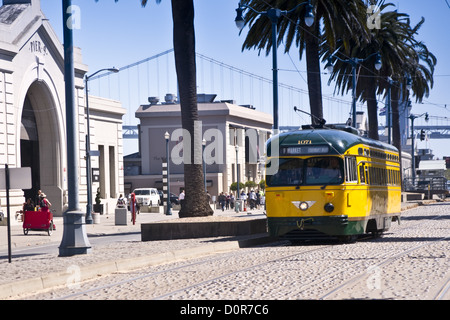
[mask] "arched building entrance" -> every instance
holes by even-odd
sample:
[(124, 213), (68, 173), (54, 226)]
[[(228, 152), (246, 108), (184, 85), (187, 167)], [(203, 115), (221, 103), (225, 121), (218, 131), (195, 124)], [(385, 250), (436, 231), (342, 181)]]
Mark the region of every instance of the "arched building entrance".
[[(14, 213), (21, 210), (26, 197), (35, 200), (38, 190), (42, 190), (50, 200), (56, 216), (61, 216), (67, 207), (68, 200), (67, 189), (67, 153), (64, 66), (64, 49), (52, 27), (40, 8), (40, 0), (3, 0), (0, 11), (0, 166), (7, 164), (12, 168), (21, 167), (30, 167), (32, 172), (32, 188), (28, 190), (15, 189), (10, 191), (10, 211)], [(90, 151), (98, 151), (99, 156), (91, 156), (92, 168), (101, 173), (97, 180), (92, 181), (93, 198), (98, 187), (101, 191), (101, 202), (106, 213), (113, 212), (118, 194), (123, 192), (122, 118), (126, 111), (119, 102), (90, 96)], [(81, 49), (74, 47), (76, 129), (78, 136), (75, 142), (77, 150), (78, 166), (79, 205), (80, 209), (86, 208), (87, 198), (86, 140), (87, 128), (87, 113), (85, 102), (84, 77), (88, 71), (88, 66), (83, 63)], [(5, 211), (5, 193), (0, 190), (0, 210)]]
[(31, 167), (32, 171), (32, 189), (23, 191), (26, 198), (30, 198), (34, 201), (37, 194), (38, 190), (43, 190), (51, 200), (53, 207), (59, 213), (62, 209), (63, 189), (63, 170), (61, 159), (63, 158), (61, 144), (63, 142), (61, 123), (58, 119), (57, 107), (48, 86), (42, 81), (34, 81), (28, 90), (23, 105), (21, 121), (20, 144), (20, 155), (21, 167)]

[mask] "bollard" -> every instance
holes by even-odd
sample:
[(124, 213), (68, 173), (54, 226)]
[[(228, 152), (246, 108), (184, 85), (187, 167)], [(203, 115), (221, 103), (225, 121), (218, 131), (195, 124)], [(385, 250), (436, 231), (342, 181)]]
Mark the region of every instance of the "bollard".
[(127, 208), (116, 208), (115, 211), (115, 225), (127, 225)]

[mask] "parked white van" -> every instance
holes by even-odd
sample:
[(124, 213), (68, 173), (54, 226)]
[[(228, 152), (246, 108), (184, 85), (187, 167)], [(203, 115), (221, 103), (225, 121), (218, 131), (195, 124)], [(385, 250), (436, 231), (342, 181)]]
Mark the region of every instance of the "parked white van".
[[(138, 189), (134, 189), (133, 193), (135, 194), (136, 201), (141, 207), (144, 206), (159, 206), (161, 201), (160, 198), (158, 191), (156, 188), (136, 188)], [(131, 203), (130, 199), (128, 203)]]

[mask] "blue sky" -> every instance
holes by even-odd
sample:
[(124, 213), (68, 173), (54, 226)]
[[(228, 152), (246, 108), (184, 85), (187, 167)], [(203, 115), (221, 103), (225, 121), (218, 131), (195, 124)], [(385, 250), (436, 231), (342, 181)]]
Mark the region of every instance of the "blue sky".
[[(117, 3), (112, 0), (73, 0), (73, 4), (80, 7), (81, 19), (80, 29), (74, 31), (74, 44), (82, 49), (84, 63), (88, 65), (91, 73), (103, 68), (112, 66), (121, 67), (146, 58), (172, 48), (172, 21), (170, 0), (163, 0), (158, 6), (155, 0), (149, 0), (147, 7), (142, 8), (139, 0), (121, 0)], [(271, 79), (272, 58), (256, 51), (241, 52), (241, 48), (247, 29), (240, 36), (234, 22), (238, 0), (195, 0), (196, 47), (197, 52), (237, 68)], [(392, 2), (397, 5), (399, 11), (410, 15), (413, 24), (417, 23), (423, 15), (426, 20), (417, 37), (426, 43), (429, 49), (437, 56), (438, 62), (435, 73), (435, 85), (429, 97), (424, 99), (425, 104), (417, 104), (413, 101), (413, 113), (429, 112), (431, 116), (450, 118), (450, 60), (449, 56), (450, 42), (450, 9), (445, 0), (398, 0)], [(306, 90), (306, 68), (303, 62), (298, 60), (298, 53), (295, 49), (291, 50), (290, 57), (283, 54), (280, 47), (279, 54), (279, 69), (284, 70), (279, 72), (279, 81)], [(41, 0), (42, 9), (61, 40), (62, 37), (62, 1), (52, 0)], [(280, 126), (285, 118), (288, 125), (298, 125), (307, 120), (293, 114), (292, 109), (294, 104), (305, 110), (309, 109), (307, 97), (303, 97), (298, 101), (282, 101), (281, 105), (289, 105), (280, 110), (284, 117), (280, 117)], [(450, 155), (449, 141), (432, 140), (418, 144), (420, 148), (430, 147), (437, 156)], [(337, 113), (348, 113), (348, 106), (344, 103), (340, 109), (333, 109), (333, 101), (325, 100), (324, 105), (324, 116), (334, 118)], [(327, 86), (328, 75), (322, 74), (324, 96), (333, 97), (334, 85)], [(198, 72), (203, 74), (198, 83), (210, 82), (209, 76), (212, 72), (198, 65)], [(245, 101), (239, 101), (239, 97), (220, 97), (224, 99), (234, 99), (241, 104), (251, 104), (248, 96)], [(344, 101), (351, 101), (350, 92), (346, 97), (336, 96)], [(219, 91), (221, 85), (218, 80), (215, 84), (215, 91)], [(440, 120), (437, 124), (449, 125), (449, 121)], [(270, 87), (255, 90), (271, 92)], [(132, 112), (125, 122), (133, 121)], [(161, 73), (170, 67), (161, 65)], [(176, 88), (166, 89), (176, 93)], [(147, 103), (140, 100), (135, 107), (136, 110), (139, 103)], [(384, 116), (379, 121), (384, 122)], [(416, 124), (422, 124), (417, 119)]]

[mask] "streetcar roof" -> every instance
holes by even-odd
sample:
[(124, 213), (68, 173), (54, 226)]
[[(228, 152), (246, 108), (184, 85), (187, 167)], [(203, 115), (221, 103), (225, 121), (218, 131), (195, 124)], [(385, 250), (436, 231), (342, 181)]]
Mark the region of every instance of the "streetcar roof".
[(281, 133), (271, 138), (267, 143), (267, 155), (270, 156), (270, 148), (271, 144), (275, 139), (279, 139), (279, 147), (298, 146), (302, 144), (315, 146), (319, 145), (330, 146), (328, 154), (343, 154), (350, 148), (356, 145), (362, 144), (387, 151), (398, 152), (397, 148), (392, 145), (344, 131), (332, 129), (309, 129), (305, 130), (298, 130)]

